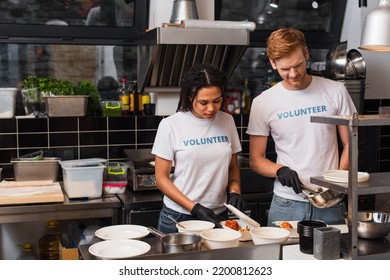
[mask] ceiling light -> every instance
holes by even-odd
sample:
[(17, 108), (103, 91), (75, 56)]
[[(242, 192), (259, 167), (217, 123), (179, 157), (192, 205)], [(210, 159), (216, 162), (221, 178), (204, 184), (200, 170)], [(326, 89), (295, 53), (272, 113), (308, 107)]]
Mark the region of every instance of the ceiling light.
[(270, 1), (269, 5), (273, 8), (278, 8), (279, 0), (270, 0)]
[(371, 51), (390, 51), (390, 28), (389, 30), (390, 22), (390, 0), (380, 0), (378, 6), (374, 9), (366, 16), (363, 28), (361, 43), (360, 49)]
[(321, 6), (327, 1), (325, 0), (319, 0), (315, 1), (312, 1), (312, 7), (313, 9), (317, 9)]

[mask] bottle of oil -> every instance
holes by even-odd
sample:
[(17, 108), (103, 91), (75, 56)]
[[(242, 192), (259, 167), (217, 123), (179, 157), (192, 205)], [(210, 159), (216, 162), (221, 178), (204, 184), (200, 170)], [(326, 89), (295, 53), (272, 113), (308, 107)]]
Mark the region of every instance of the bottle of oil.
[(245, 114), (250, 112), (251, 100), (251, 94), (250, 90), (248, 86), (248, 78), (245, 78), (243, 88), (242, 86), (241, 93), (242, 91), (241, 100), (242, 104), (241, 109), (241, 113)]
[(36, 260), (37, 258), (33, 250), (33, 247), (31, 243), (25, 243), (17, 245), (22, 248), (22, 250), (20, 254), (17, 258), (17, 260)]
[(138, 86), (137, 81), (132, 81), (129, 86), (128, 88), (129, 96), (130, 114), (135, 114), (139, 111), (137, 110), (138, 104), (138, 97), (137, 99)]
[(60, 233), (58, 227), (58, 222), (56, 221), (48, 221), (47, 224), (47, 233), (39, 239), (38, 245), (39, 249), (39, 256), (41, 260), (58, 260), (59, 258), (59, 247)]

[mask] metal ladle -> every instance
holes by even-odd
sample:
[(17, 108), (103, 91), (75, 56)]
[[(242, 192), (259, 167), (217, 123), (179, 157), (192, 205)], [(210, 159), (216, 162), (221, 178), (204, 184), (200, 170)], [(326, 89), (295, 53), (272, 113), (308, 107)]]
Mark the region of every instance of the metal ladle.
[(181, 222), (177, 222), (172, 216), (168, 215), (168, 218), (174, 222), (175, 224), (184, 229), (186, 228), (181, 224), (179, 223)]

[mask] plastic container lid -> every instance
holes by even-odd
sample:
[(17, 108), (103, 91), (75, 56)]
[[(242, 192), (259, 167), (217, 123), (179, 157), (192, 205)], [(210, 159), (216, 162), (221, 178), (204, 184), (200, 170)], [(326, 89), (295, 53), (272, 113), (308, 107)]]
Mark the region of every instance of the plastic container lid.
[(67, 168), (80, 167), (97, 166), (102, 163), (104, 163), (108, 160), (105, 159), (97, 158), (91, 158), (87, 159), (73, 160), (60, 161), (61, 166)]

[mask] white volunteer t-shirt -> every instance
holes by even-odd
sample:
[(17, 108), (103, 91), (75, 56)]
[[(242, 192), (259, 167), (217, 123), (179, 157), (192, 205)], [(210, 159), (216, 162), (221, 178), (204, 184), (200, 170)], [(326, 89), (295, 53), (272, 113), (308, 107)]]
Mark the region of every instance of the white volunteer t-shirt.
[[(232, 116), (226, 113), (219, 111), (213, 120), (200, 119), (195, 117), (191, 112), (178, 112), (164, 119), (160, 122), (154, 144), (151, 153), (167, 160), (174, 160), (175, 168), (173, 179), (173, 183), (188, 197), (195, 202), (199, 202), (204, 206), (214, 210), (216, 214), (223, 212), (225, 208), (223, 204), (226, 203), (226, 190), (228, 182), (228, 176), (229, 164), (233, 153), (237, 153), (241, 151), (241, 146), (236, 127)], [(181, 213), (189, 214), (188, 211), (165, 196), (164, 201), (165, 205), (170, 208)]]
[[(310, 116), (350, 115), (357, 111), (344, 85), (340, 82), (313, 76), (312, 83), (305, 89), (292, 91), (285, 89), (280, 82), (262, 93), (253, 100), (250, 117), (246, 134), (267, 136), (271, 134), (274, 141), (277, 155), (277, 163), (287, 166), (296, 171), (304, 184), (309, 184), (311, 177), (320, 175), (326, 170), (338, 168), (339, 158), (337, 139), (337, 126), (310, 122)], [(279, 181), (275, 179), (274, 192), (279, 196), (291, 199), (304, 201), (303, 193), (298, 195), (291, 188), (281, 185)]]

